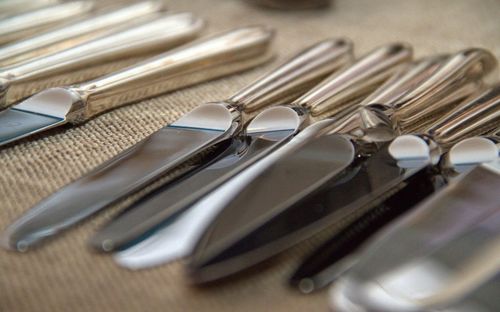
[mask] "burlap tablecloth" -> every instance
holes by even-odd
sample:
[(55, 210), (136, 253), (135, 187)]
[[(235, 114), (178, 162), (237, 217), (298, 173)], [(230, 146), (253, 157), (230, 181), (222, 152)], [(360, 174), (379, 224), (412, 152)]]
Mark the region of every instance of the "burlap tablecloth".
[[(134, 272), (118, 267), (110, 257), (93, 253), (86, 245), (86, 240), (101, 225), (138, 195), (129, 198), (67, 232), (39, 249), (24, 255), (0, 250), (0, 311), (231, 311), (235, 310), (250, 311), (317, 311), (327, 309), (326, 292), (306, 296), (300, 295), (286, 286), (285, 282), (300, 258), (318, 244), (318, 236), (274, 258), (256, 269), (226, 281), (202, 288), (189, 286), (183, 275), (182, 261), (143, 271)], [(413, 44), (416, 57), (433, 53), (452, 52), (470, 46), (489, 48), (498, 58), (500, 54), (500, 1), (451, 0), (447, 1), (382, 1), (368, 0), (362, 1), (336, 0), (330, 9), (318, 11), (289, 12), (266, 10), (254, 7), (242, 1), (226, 0), (170, 1), (169, 6), (174, 11), (191, 11), (209, 21), (208, 34), (238, 26), (263, 23), (277, 29), (275, 47), (279, 61), (322, 38), (344, 36), (354, 40), (356, 54), (360, 55), (381, 44), (393, 41), (405, 41)], [(79, 127), (70, 127), (50, 132), (50, 136), (41, 135), (0, 150), (0, 230), (4, 228), (40, 200), (193, 108), (203, 102), (225, 98), (277, 64), (278, 60), (250, 71), (203, 84), (122, 108), (100, 116)], [(114, 64), (99, 70), (108, 70), (122, 65)], [(84, 70), (71, 74), (85, 76)], [(68, 76), (58, 77), (62, 84)]]

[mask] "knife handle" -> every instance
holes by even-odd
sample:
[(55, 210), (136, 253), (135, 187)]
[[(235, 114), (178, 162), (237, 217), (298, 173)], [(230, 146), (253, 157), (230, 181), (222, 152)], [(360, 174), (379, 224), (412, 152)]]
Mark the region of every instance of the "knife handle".
[(69, 48), (85, 41), (85, 42), (106, 34), (110, 34), (119, 25), (134, 23), (137, 18), (154, 15), (152, 13), (160, 11), (163, 7), (162, 3), (158, 1), (145, 1), (136, 4), (113, 10), (94, 16), (79, 20), (72, 24), (59, 28), (51, 30), (24, 40), (17, 41), (0, 47), (0, 65), (5, 73), (5, 66), (26, 61), (33, 58), (54, 53), (61, 50)]
[(157, 95), (169, 91), (177, 89), (247, 69), (269, 60), (270, 56), (270, 46), (273, 36), (273, 31), (263, 26), (253, 26), (240, 28), (169, 51), (112, 74), (106, 75), (95, 80), (70, 87), (74, 94), (79, 95), (73, 101), (72, 110), (65, 116), (69, 122), (77, 123), (110, 109)]
[(458, 100), (463, 99), (477, 90), (482, 84), (484, 79), (493, 72), (497, 65), (496, 57), (486, 50), (477, 48), (471, 48), (458, 52), (450, 57), (427, 79), (418, 85), (399, 100), (392, 118), (402, 132), (408, 133), (416, 130), (419, 125), (428, 124), (436, 118), (444, 109), (448, 109), (450, 104), (456, 103)]
[(487, 134), (500, 125), (500, 83), (497, 84), (466, 101), (460, 104), (449, 113), (438, 120), (427, 129), (426, 134), (430, 135), (439, 145), (447, 147), (465, 138), (477, 135)]
[(414, 88), (434, 74), (437, 70), (449, 56), (447, 55), (438, 55), (418, 60), (401, 67), (400, 69), (383, 84), (363, 100), (360, 104), (361, 107), (366, 107), (375, 105), (382, 106), (386, 114), (390, 116), (394, 112), (394, 108), (401, 105), (398, 103), (405, 102), (400, 100)]
[(95, 4), (91, 1), (73, 1), (75, 2), (70, 2), (53, 5), (17, 15), (8, 17), (0, 21), (0, 45), (9, 42), (46, 30), (59, 24), (81, 16), (93, 10)]
[[(30, 81), (43, 78), (54, 74), (89, 65), (145, 53), (160, 49), (165, 49), (191, 40), (199, 34), (202, 28), (203, 22), (189, 13), (180, 13), (159, 18), (118, 32), (59, 52), (16, 65), (6, 69), (0, 75), (0, 97), (0, 109), (16, 102), (16, 90), (22, 90), (24, 81)], [(92, 85), (85, 85), (91, 93)]]
[(393, 139), (397, 132), (390, 117), (394, 113), (394, 109), (404, 102), (404, 96), (431, 76), (441, 66), (443, 61), (447, 57), (441, 55), (427, 58), (410, 63), (405, 66), (401, 66), (390, 78), (372, 93), (365, 98), (356, 109), (338, 120), (331, 129), (331, 132), (345, 134), (350, 136), (354, 139), (366, 142), (385, 142)]
[(309, 110), (314, 117), (328, 112), (329, 115), (334, 115), (341, 111), (345, 111), (345, 107), (349, 104), (370, 92), (385, 80), (392, 75), (404, 64), (411, 60), (412, 56), (412, 48), (408, 45), (401, 43), (392, 43), (378, 48), (372, 51), (357, 61), (352, 65), (339, 72), (337, 72), (327, 78), (313, 89), (292, 103), (292, 104), (303, 106)]
[(228, 99), (227, 102), (235, 104), (240, 109), (248, 113), (259, 109), (271, 103), (281, 104), (289, 100), (293, 100), (311, 88), (334, 71), (352, 62), (353, 58), (353, 46), (351, 41), (343, 38), (322, 41), (306, 49), (288, 60), (271, 72), (266, 74)]

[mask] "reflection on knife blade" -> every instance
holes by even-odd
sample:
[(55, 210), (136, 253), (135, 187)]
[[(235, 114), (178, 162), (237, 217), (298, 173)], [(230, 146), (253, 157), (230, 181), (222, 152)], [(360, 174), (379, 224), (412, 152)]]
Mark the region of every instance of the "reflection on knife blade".
[[(0, 109), (10, 105), (16, 97), (16, 90), (34, 79), (42, 79), (53, 74), (83, 66), (129, 55), (143, 54), (149, 50), (161, 48), (166, 49), (192, 39), (198, 34), (204, 22), (190, 14), (183, 13), (157, 19), (93, 41), (53, 54), (5, 68), (0, 74)], [(113, 88), (118, 88), (125, 82), (129, 82), (128, 88), (134, 89), (132, 75), (146, 74), (147, 64), (155, 62), (161, 71), (163, 61), (175, 57), (176, 52), (172, 52), (167, 55), (160, 56), (124, 70), (89, 82), (65, 88), (53, 88), (42, 91), (32, 96), (9, 109), (0, 112), (0, 146), (30, 135), (68, 122), (75, 123), (80, 122), (103, 110), (113, 108), (108, 104), (97, 103), (96, 97), (101, 97), (100, 101), (106, 101), (105, 97), (106, 88), (111, 88), (105, 84), (114, 80)], [(119, 106), (141, 98), (131, 98), (112, 105)], [(151, 37), (144, 38), (144, 32), (150, 33)], [(166, 74), (164, 80), (169, 80)], [(147, 92), (143, 92), (147, 95), (152, 96)]]
[[(488, 126), (495, 126), (500, 120), (500, 85), (497, 85), (458, 107), (428, 130), (437, 142), (426, 142), (417, 136), (405, 135), (397, 138), (388, 146), (368, 159), (363, 166), (368, 166), (372, 162), (381, 167), (392, 163), (391, 167), (407, 171), (399, 184), (402, 189), (390, 191), (390, 183), (379, 181), (373, 184), (376, 189), (364, 195), (372, 208), (358, 218), (344, 230), (333, 236), (302, 263), (291, 279), (291, 283), (304, 292), (309, 292), (327, 285), (355, 263), (355, 256), (351, 255), (372, 235), (382, 227), (409, 210), (444, 184), (451, 175), (449, 171), (459, 172), (470, 168), (478, 163), (496, 160), (499, 152), (493, 138), (472, 138), (463, 140), (452, 147), (440, 163), (441, 170), (427, 168), (426, 164), (437, 163), (437, 159), (433, 159), (432, 154), (440, 154), (447, 149), (443, 144), (447, 145), (457, 139), (454, 135), (448, 135), (447, 128), (460, 128), (462, 136), (472, 135), (478, 131), (488, 131)], [(376, 161), (380, 154), (386, 155), (386, 161)], [(337, 187), (330, 195), (338, 191), (342, 187)], [(382, 189), (384, 196), (377, 195)], [(374, 181), (373, 177), (364, 180)], [(356, 184), (353, 178), (352, 187)], [(382, 201), (379, 205), (373, 204)]]
[[(6, 230), (10, 248), (24, 249), (44, 238), (52, 235), (73, 224), (132, 191), (136, 190), (187, 159), (196, 152), (211, 145), (224, 136), (234, 123), (233, 111), (237, 111), (228, 104), (211, 103), (199, 107), (170, 125), (163, 128), (144, 140), (120, 154), (82, 178), (69, 185), (40, 203)], [(204, 71), (203, 80), (227, 74), (229, 69), (219, 70), (228, 66), (226, 59), (233, 63), (240, 64), (239, 70), (253, 66), (263, 61), (263, 55), (267, 55), (272, 32), (265, 28), (256, 26), (237, 29), (175, 50), (87, 84), (95, 92), (84, 95), (88, 105), (85, 110), (74, 112), (82, 117), (90, 116), (111, 106), (123, 104), (114, 97), (119, 89), (118, 100), (158, 75), (162, 75), (163, 88), (169, 86), (164, 82), (173, 79), (180, 79), (179, 75), (185, 75), (183, 84), (191, 84), (200, 80), (186, 78), (197, 76), (192, 73), (192, 66), (200, 66), (200, 71)], [(76, 92), (71, 90), (69, 94), (65, 89), (55, 88), (41, 93), (35, 98), (44, 100), (49, 104), (41, 109), (51, 108), (54, 98), (68, 102)], [(154, 93), (141, 92), (141, 97), (157, 94), (165, 89), (154, 89)], [(32, 97), (22, 104), (29, 105)], [(235, 72), (234, 66), (230, 71)]]
[[(164, 174), (196, 153), (203, 151), (231, 135), (239, 126), (242, 108), (252, 109), (288, 97), (291, 92), (298, 92), (340, 66), (350, 59), (351, 44), (344, 40), (325, 41), (316, 53), (295, 58), (230, 98), (224, 102), (204, 104), (200, 106), (170, 125), (165, 127), (82, 178), (43, 201), (31, 211), (11, 226), (6, 233), (8, 244), (11, 248), (24, 249), (44, 238), (60, 231), (122, 197), (136, 190)], [(270, 37), (269, 31), (260, 27), (248, 27), (231, 32), (193, 46), (174, 58), (184, 64), (186, 56), (197, 61), (186, 64), (187, 69), (196, 64), (210, 65), (210, 61), (214, 63), (209, 69), (214, 67), (225, 67), (228, 53), (234, 58), (255, 58), (266, 52)], [(176, 64), (168, 64), (169, 68), (175, 68)], [(226, 56), (221, 60), (221, 54)], [(148, 65), (154, 68), (156, 64)], [(86, 187), (76, 187), (81, 184)]]
[[(228, 151), (213, 161), (210, 165), (188, 178), (172, 186), (167, 185), (163, 192), (157, 192), (146, 201), (142, 202), (125, 214), (121, 215), (98, 233), (91, 241), (95, 247), (108, 251), (137, 240), (163, 223), (171, 216), (177, 215), (205, 195), (265, 155), (292, 136), (300, 127), (305, 114), (319, 110), (324, 113), (326, 107), (338, 114), (339, 106), (343, 106), (352, 101), (353, 95), (357, 97), (372, 90), (373, 86), (389, 76), (405, 62), (411, 58), (411, 48), (398, 43), (386, 45), (375, 50), (344, 70), (334, 74), (319, 85), (297, 100), (293, 101), (289, 107), (272, 107), (262, 112), (247, 126), (243, 135), (231, 145)], [(331, 90), (329, 95), (324, 91)]]
[[(323, 192), (343, 178), (346, 168), (351, 165), (350, 161), (331, 171), (319, 171), (312, 181), (302, 179), (303, 174), (308, 175), (309, 166), (315, 166), (315, 157), (302, 164), (295, 161), (300, 158), (300, 154), (313, 154), (314, 150), (303, 148), (286, 155), (264, 173), (257, 178), (228, 204), (214, 222), (209, 226), (194, 252), (190, 267), (193, 279), (197, 282), (204, 282), (222, 277), (260, 261), (323, 229), (339, 218), (338, 209), (329, 210), (324, 204), (316, 208), (306, 205), (301, 205), (305, 200)], [(489, 60), (494, 58), (484, 50), (469, 50), (455, 55), (448, 60), (430, 77), (415, 84), (409, 101), (406, 94), (397, 100), (404, 104), (402, 109), (408, 109), (409, 105), (427, 107), (431, 104), (433, 95), (439, 95), (437, 101), (446, 95), (440, 91), (446, 89), (452, 92), (459, 86), (469, 83), (462, 74), (464, 68), (477, 67), (478, 62), (494, 63)], [(369, 110), (362, 110), (360, 115), (365, 124), (378, 123), (377, 115), (365, 115)], [(474, 73), (468, 79), (478, 79), (492, 68), (488, 68), (481, 74)], [(361, 131), (352, 128), (348, 123), (349, 133), (357, 133)], [(341, 215), (347, 215), (347, 209), (342, 211)], [(390, 179), (395, 186), (398, 180)], [(454, 76), (450, 77), (450, 72), (455, 72)], [(280, 192), (275, 191), (278, 184)], [(400, 106), (396, 100), (395, 107)], [(446, 81), (440, 78), (447, 76)], [(449, 65), (455, 63), (455, 68)], [(372, 131), (376, 134), (380, 131)]]
[[(330, 238), (303, 261), (290, 280), (291, 284), (298, 287), (302, 292), (307, 293), (325, 286), (337, 278), (355, 264), (357, 256), (353, 254), (375, 233), (398, 217), (407, 212), (421, 201), (443, 186), (448, 178), (449, 174), (439, 173), (454, 169), (464, 170), (463, 165), (467, 166), (469, 170), (473, 165), (484, 162), (489, 162), (497, 160), (499, 156), (499, 151), (492, 141), (486, 138), (470, 138), (457, 143), (445, 156), (453, 158), (453, 168), (444, 168), (439, 171), (435, 168), (423, 166), (419, 169), (414, 160), (413, 168), (409, 168), (398, 189), (383, 196), (383, 202), (366, 212), (344, 229)], [(392, 162), (394, 168), (399, 167), (395, 164), (396, 160), (386, 151), (382, 151), (388, 159), (387, 163)], [(474, 142), (474, 157), (471, 157), (468, 145)], [(371, 201), (377, 201), (376, 195), (371, 195)], [(372, 159), (377, 158), (379, 153), (368, 160), (366, 166)], [(427, 163), (427, 159), (423, 159), (423, 163)]]
[(500, 265), (498, 254), (500, 250), (500, 211), (498, 189), (500, 185), (500, 163), (479, 166), (451, 181), (449, 185), (417, 206), (412, 212), (385, 230), (363, 250), (358, 261), (347, 274), (341, 277), (335, 284), (330, 297), (333, 309), (343, 311), (362, 310), (399, 311), (432, 311), (436, 310), (463, 311), (495, 311), (498, 306), (498, 272)]

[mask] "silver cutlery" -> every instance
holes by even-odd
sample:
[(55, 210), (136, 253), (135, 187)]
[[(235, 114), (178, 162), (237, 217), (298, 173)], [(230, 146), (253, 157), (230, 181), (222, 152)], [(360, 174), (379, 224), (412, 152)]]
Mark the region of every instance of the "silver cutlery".
[[(342, 121), (321, 121), (314, 124), (267, 157), (275, 160), (233, 197), (206, 230), (196, 247), (190, 262), (190, 275), (194, 282), (204, 282), (223, 277), (259, 262), (320, 231), (339, 219), (352, 213), (351, 209), (328, 209), (346, 204), (357, 198), (356, 193), (345, 192), (345, 199), (341, 196), (336, 198), (332, 205), (314, 204), (309, 201), (326, 192), (350, 173), (355, 174), (349, 167), (358, 163), (364, 155), (371, 154), (381, 145), (394, 137), (394, 124), (386, 115), (397, 116), (400, 121), (406, 116), (398, 112), (416, 114), (425, 111), (432, 117), (445, 106), (451, 103), (440, 101), (448, 96), (443, 90), (454, 93), (463, 86), (469, 86), (470, 82), (480, 83), (481, 79), (492, 71), (496, 62), (493, 55), (482, 49), (470, 49), (454, 55), (441, 64), (429, 78), (421, 80), (402, 94), (395, 93), (392, 100), (387, 103), (377, 101), (365, 104), (361, 109)], [(418, 115), (425, 121), (425, 116)], [(437, 102), (440, 106), (431, 105)]]
[[(119, 199), (139, 189), (196, 154), (213, 146), (228, 138), (241, 127), (241, 116), (243, 112), (258, 108), (288, 98), (300, 89), (304, 90), (339, 66), (338, 58), (323, 57), (319, 63), (317, 58), (301, 57), (292, 60), (236, 94), (225, 101), (201, 105), (171, 124), (163, 128), (38, 204), (7, 229), (4, 241), (7, 247), (18, 250), (24, 250), (48, 237), (52, 236)], [(134, 85), (121, 83), (119, 90), (128, 87), (127, 91), (153, 85), (158, 75), (172, 83), (165, 86), (172, 88), (176, 81), (183, 82), (183, 78), (209, 79), (204, 75), (200, 77), (200, 70), (213, 77), (218, 76), (253, 66), (269, 58), (269, 45), (273, 33), (263, 27), (249, 27), (239, 29), (199, 43), (175, 50), (150, 61), (101, 79), (99, 84), (93, 83), (87, 85), (100, 87), (103, 82), (126, 81), (133, 78)], [(350, 60), (351, 51), (349, 42), (343, 42), (345, 62)], [(102, 88), (102, 94), (118, 94), (111, 88)], [(99, 103), (109, 103), (109, 99), (105, 98), (94, 103), (100, 107)], [(138, 73), (137, 67), (144, 73)]]
[(16, 15), (6, 17), (0, 21), (0, 44), (2, 44), (16, 40), (40, 32), (44, 31), (57, 25), (69, 20), (81, 17), (90, 12), (94, 7), (94, 3), (90, 1), (76, 1), (52, 5)]
[(144, 22), (146, 18), (160, 17), (158, 13), (163, 7), (161, 2), (157, 1), (145, 1), (121, 8), (115, 9), (68, 23), (61, 27), (37, 34), (31, 37), (4, 45), (0, 47), (0, 66), (4, 67), (8, 65), (25, 61), (32, 58), (54, 53), (58, 51), (67, 49), (80, 43), (89, 41), (93, 39), (107, 35), (120, 29), (119, 27), (132, 26), (139, 20)]
[[(271, 107), (263, 111), (250, 122), (241, 136), (233, 141), (231, 145), (215, 159), (174, 185), (166, 185), (163, 191), (156, 191), (154, 195), (129, 209), (98, 232), (91, 240), (93, 246), (102, 250), (109, 251), (138, 240), (148, 232), (164, 223), (173, 224), (166, 219), (177, 217), (198, 200), (255, 162), (292, 137), (303, 125), (310, 114), (324, 114), (331, 111), (331, 117), (340, 115), (343, 107), (346, 112), (354, 107), (359, 97), (370, 92), (410, 59), (412, 54), (411, 48), (403, 44), (395, 43), (385, 45), (370, 52), (351, 65), (336, 72), (311, 90), (285, 107)], [(320, 44), (305, 52), (307, 56), (324, 45)], [(331, 58), (336, 55), (331, 52)]]
[[(53, 54), (31, 59), (25, 62), (2, 68), (0, 72), (0, 108), (5, 108), (13, 104), (12, 109), (0, 113), (0, 146), (18, 138), (14, 133), (19, 133), (19, 138), (27, 135), (32, 131), (39, 131), (29, 123), (8, 128), (9, 124), (20, 122), (12, 119), (21, 116), (32, 116), (29, 112), (62, 119), (65, 115), (56, 115), (63, 113), (53, 109), (43, 108), (44, 104), (36, 102), (34, 98), (53, 91), (43, 91), (33, 97), (19, 103), (15, 104), (19, 97), (19, 92), (26, 96), (26, 88), (35, 82), (39, 82), (51, 76), (87, 66), (101, 64), (105, 62), (122, 58), (147, 54), (157, 51), (163, 51), (191, 40), (198, 36), (203, 27), (203, 21), (187, 12), (160, 17), (119, 31), (110, 35), (99, 38)], [(64, 110), (64, 106), (69, 104), (61, 104), (60, 109)], [(19, 111), (27, 112), (21, 115)]]

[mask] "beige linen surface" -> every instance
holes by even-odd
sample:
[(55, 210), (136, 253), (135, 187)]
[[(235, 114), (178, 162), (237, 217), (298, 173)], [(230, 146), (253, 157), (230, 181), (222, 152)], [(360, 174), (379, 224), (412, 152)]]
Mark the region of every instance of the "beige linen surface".
[[(29, 139), (0, 150), (0, 230), (4, 228), (40, 200), (203, 102), (225, 98), (286, 58), (309, 44), (327, 37), (344, 36), (354, 40), (356, 54), (360, 55), (379, 45), (392, 41), (406, 41), (413, 44), (416, 56), (455, 51), (470, 46), (489, 48), (498, 58), (500, 54), (500, 1), (456, 1), (414, 0), (408, 1), (336, 0), (331, 8), (319, 11), (290, 12), (263, 10), (237, 0), (212, 0), (184, 1), (169, 1), (169, 7), (176, 11), (191, 11), (209, 21), (208, 34), (247, 24), (266, 24), (278, 30), (275, 44), (278, 60), (256, 69), (226, 78), (206, 83), (118, 109), (94, 119), (78, 127), (68, 127)], [(300, 295), (286, 287), (285, 280), (297, 264), (298, 260), (318, 243), (319, 237), (303, 243), (249, 272), (221, 283), (202, 288), (190, 287), (185, 279), (181, 261), (136, 273), (116, 266), (110, 257), (93, 253), (86, 247), (86, 241), (93, 232), (128, 203), (135, 199), (137, 194), (73, 228), (41, 248), (26, 254), (0, 251), (0, 311), (264, 311), (319, 311), (328, 309), (326, 291), (310, 296)], [(72, 75), (86, 75), (82, 71)], [(107, 66), (107, 70), (120, 65)]]

